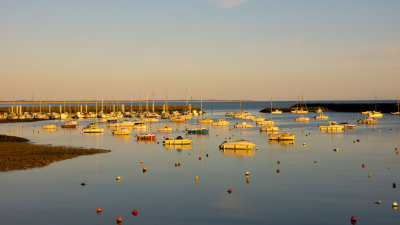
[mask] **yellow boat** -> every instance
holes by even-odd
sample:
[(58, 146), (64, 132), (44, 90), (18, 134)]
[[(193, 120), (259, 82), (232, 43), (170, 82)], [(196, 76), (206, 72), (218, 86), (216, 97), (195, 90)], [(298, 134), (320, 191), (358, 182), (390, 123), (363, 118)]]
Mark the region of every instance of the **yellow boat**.
[(240, 123), (242, 124), (238, 124), (238, 123), (233, 126), (236, 128), (251, 128), (254, 126), (252, 124), (248, 124), (245, 122)]
[(229, 142), (225, 141), (218, 147), (221, 149), (246, 149), (250, 150), (254, 148), (256, 145), (255, 143), (247, 142), (249, 141), (245, 141)]
[(213, 122), (213, 120), (208, 118), (203, 119), (198, 121), (199, 123), (208, 124), (212, 124)]
[(261, 121), (257, 121), (256, 124), (259, 126), (272, 126), (274, 125), (274, 121), (270, 120), (265, 120)]
[(277, 132), (279, 128), (280, 127), (272, 126), (265, 126), (267, 127), (263, 127), (259, 130), (262, 132)]
[(270, 134), (268, 138), (270, 139), (268, 140), (279, 140), (277, 141), (284, 140), (293, 140), (295, 139), (295, 135), (293, 134), (285, 133), (281, 133), (283, 134)]

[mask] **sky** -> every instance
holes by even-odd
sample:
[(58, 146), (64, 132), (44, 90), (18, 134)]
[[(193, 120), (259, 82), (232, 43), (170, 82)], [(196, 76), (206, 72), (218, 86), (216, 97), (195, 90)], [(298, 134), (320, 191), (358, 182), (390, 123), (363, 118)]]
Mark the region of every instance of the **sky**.
[(0, 0), (0, 100), (16, 99), (33, 100), (98, 99), (136, 99), (154, 93), (155, 99), (186, 99), (186, 91), (194, 99), (222, 99), (263, 100), (272, 98), (276, 100), (296, 100), (297, 96), (304, 96), (304, 100), (344, 100), (375, 99), (397, 99), (400, 94), (400, 1), (396, 0), (120, 0), (116, 1), (92, 0)]

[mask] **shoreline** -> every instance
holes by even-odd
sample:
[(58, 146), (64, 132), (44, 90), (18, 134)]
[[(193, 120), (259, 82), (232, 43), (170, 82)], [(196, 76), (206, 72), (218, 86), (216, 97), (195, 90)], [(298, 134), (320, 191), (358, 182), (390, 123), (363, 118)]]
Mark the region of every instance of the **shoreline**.
[(59, 146), (45, 145), (33, 144), (28, 139), (19, 137), (0, 134), (0, 172), (4, 172), (44, 167), (56, 162), (74, 158), (85, 155), (92, 155), (102, 153), (107, 153), (112, 152), (109, 150), (98, 149), (92, 148), (88, 149), (76, 147)]

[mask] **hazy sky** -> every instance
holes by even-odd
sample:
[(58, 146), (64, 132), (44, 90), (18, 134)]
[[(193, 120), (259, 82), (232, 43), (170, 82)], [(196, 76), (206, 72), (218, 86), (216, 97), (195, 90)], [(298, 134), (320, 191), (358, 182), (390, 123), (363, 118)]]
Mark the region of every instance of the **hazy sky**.
[(201, 92), (205, 99), (249, 99), (264, 100), (271, 97), (275, 100), (296, 100), (296, 95), (303, 95), (306, 100), (372, 99), (397, 99), (400, 93), (400, 0), (394, 0), (114, 0), (0, 0), (0, 100), (6, 100), (14, 95), (16, 99), (43, 99), (47, 100), (108, 98), (137, 99), (140, 90), (142, 94), (154, 91), (156, 99), (184, 99), (186, 87), (192, 99), (199, 99)]

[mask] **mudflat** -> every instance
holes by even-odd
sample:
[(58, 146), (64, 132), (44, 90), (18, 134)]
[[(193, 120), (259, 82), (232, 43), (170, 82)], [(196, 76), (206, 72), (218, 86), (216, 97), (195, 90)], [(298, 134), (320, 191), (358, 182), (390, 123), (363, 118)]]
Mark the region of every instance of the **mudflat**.
[(47, 166), (55, 162), (73, 158), (84, 155), (91, 155), (101, 153), (107, 153), (111, 150), (95, 149), (85, 149), (76, 147), (41, 145), (30, 143), (28, 139), (12, 136), (0, 135), (0, 171), (22, 170), (39, 167)]

